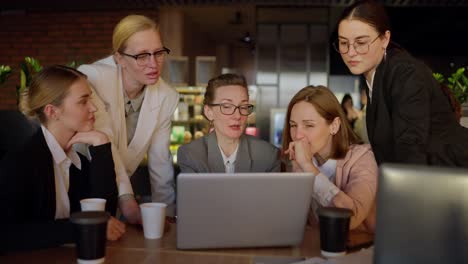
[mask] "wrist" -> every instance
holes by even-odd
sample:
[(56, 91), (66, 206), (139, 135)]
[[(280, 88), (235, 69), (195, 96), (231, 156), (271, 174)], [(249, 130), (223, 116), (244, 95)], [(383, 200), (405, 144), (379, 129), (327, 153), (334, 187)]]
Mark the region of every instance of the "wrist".
[(311, 162), (307, 162), (303, 164), (302, 163), (301, 167), (304, 172), (311, 172), (315, 175), (319, 174), (320, 172), (315, 165)]
[(99, 133), (99, 134), (95, 139), (93, 143), (93, 146), (97, 146), (102, 145), (108, 143), (109, 143), (109, 139), (108, 138), (105, 134), (101, 133)]
[(119, 198), (119, 202), (124, 202), (130, 200), (135, 200), (135, 198), (133, 194), (128, 193), (126, 194), (120, 195)]

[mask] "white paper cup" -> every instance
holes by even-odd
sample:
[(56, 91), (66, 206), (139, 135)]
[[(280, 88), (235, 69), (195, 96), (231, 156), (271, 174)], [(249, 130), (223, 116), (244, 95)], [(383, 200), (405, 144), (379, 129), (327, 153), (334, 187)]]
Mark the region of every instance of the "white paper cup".
[(157, 239), (162, 237), (164, 230), (165, 219), (166, 213), (166, 204), (162, 203), (144, 203), (140, 204), (143, 226), (144, 233), (144, 237), (148, 239)]
[(84, 199), (80, 200), (81, 207), (81, 211), (105, 211), (105, 207), (106, 201), (105, 199), (97, 198), (87, 198), (89, 199)]

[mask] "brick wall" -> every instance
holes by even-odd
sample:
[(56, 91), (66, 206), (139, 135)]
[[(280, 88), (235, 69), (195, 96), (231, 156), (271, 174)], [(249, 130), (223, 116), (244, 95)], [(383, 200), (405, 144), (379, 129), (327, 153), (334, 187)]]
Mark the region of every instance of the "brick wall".
[(14, 71), (8, 81), (0, 87), (0, 109), (16, 109), (16, 97), (15, 88), (19, 81), (19, 63), (24, 60), (25, 55), (38, 59), (43, 66), (58, 64), (67, 64), (73, 61), (80, 63), (89, 63), (109, 55), (111, 51), (111, 41), (113, 28), (120, 19), (129, 14), (141, 14), (156, 19), (158, 14), (157, 9), (140, 10), (91, 11), (18, 11), (0, 13), (0, 65), (10, 65)]

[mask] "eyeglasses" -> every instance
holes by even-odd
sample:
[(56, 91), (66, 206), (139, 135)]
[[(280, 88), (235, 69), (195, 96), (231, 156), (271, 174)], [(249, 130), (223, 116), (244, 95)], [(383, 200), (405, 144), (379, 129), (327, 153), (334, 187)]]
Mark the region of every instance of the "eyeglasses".
[(336, 51), (342, 54), (347, 54), (349, 51), (349, 47), (352, 45), (357, 54), (365, 54), (369, 51), (371, 43), (372, 44), (382, 35), (378, 35), (374, 40), (370, 41), (371, 42), (367, 41), (358, 40), (351, 44), (347, 41), (343, 40), (339, 40), (332, 43)]
[(240, 109), (239, 110), (240, 115), (246, 116), (250, 115), (253, 111), (254, 109), (254, 105), (248, 104), (247, 104), (236, 106), (232, 104), (228, 103), (221, 103), (219, 104), (209, 104), (209, 106), (219, 106), (220, 108), (221, 113), (225, 115), (232, 115), (235, 113), (236, 109)]
[(170, 49), (163, 47), (163, 49), (157, 51), (152, 53), (142, 53), (134, 55), (123, 53), (125, 52), (118, 52), (121, 54), (130, 57), (134, 58), (139, 66), (145, 66), (149, 64), (150, 62), (151, 57), (154, 56), (155, 60), (160, 63), (164, 61), (165, 56), (169, 54), (170, 53)]

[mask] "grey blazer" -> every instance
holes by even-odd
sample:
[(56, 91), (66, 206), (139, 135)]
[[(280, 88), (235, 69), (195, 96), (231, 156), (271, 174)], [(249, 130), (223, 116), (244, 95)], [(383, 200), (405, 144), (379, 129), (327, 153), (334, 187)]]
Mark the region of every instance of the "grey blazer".
[[(178, 149), (177, 158), (177, 162), (182, 172), (200, 173), (205, 172), (225, 172), (225, 167), (223, 161), (222, 155), (218, 146), (216, 134), (213, 132), (205, 136), (182, 146)], [(279, 172), (281, 168), (281, 162), (279, 156), (279, 149), (267, 142), (248, 135), (242, 135), (240, 141), (235, 164), (235, 172)]]

